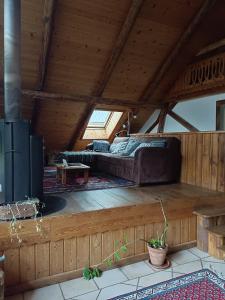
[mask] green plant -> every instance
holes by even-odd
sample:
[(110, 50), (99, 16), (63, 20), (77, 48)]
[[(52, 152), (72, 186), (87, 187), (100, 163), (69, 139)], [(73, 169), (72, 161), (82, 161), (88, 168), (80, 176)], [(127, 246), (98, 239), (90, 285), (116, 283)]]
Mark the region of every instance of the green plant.
[(102, 270), (98, 267), (102, 264), (105, 264), (110, 267), (113, 263), (113, 260), (117, 261), (116, 262), (120, 261), (121, 258), (123, 253), (126, 253), (128, 248), (127, 247), (127, 246), (132, 243), (128, 243), (126, 236), (123, 240), (119, 241), (116, 240), (114, 243), (116, 250), (107, 257), (101, 262), (99, 264), (92, 267), (85, 267), (83, 270), (83, 275), (84, 279), (88, 280), (92, 279), (96, 277), (100, 277), (102, 274)]
[(152, 238), (148, 241), (147, 242), (150, 247), (157, 249), (162, 248), (166, 248), (166, 243), (168, 227), (168, 223), (166, 215), (164, 210), (163, 203), (161, 199), (159, 199), (162, 213), (163, 214), (164, 222), (164, 227), (162, 232), (160, 236), (159, 235), (157, 232), (157, 238)]

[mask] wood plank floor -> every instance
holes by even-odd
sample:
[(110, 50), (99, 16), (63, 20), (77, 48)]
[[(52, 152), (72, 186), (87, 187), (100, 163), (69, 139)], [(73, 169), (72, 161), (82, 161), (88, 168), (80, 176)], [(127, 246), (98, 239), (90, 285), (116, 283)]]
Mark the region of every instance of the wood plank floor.
[(116, 188), (102, 190), (86, 191), (66, 193), (52, 195), (45, 198), (51, 202), (62, 202), (62, 208), (58, 211), (49, 214), (53, 214), (76, 213), (87, 212), (105, 209), (110, 209), (119, 207), (148, 204), (153, 204), (158, 202), (160, 197), (163, 200), (177, 201), (178, 200), (190, 200), (197, 199), (200, 203), (211, 202), (207, 200), (212, 199), (212, 205), (216, 199), (222, 203), (225, 199), (225, 193), (217, 192), (202, 188), (186, 184), (179, 183), (177, 184), (159, 185), (140, 187)]

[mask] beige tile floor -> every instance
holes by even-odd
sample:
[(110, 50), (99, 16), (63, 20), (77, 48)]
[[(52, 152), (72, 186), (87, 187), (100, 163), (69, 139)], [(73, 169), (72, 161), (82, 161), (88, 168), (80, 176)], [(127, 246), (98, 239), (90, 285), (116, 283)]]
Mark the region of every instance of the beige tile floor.
[(93, 280), (87, 281), (82, 278), (76, 279), (27, 292), (6, 298), (6, 300), (63, 300), (67, 299), (74, 300), (105, 300), (116, 296), (134, 291), (137, 289), (155, 284), (179, 276), (199, 270), (203, 268), (208, 268), (225, 278), (225, 262), (214, 258), (196, 248), (190, 248), (192, 249), (180, 251), (170, 256), (172, 266), (168, 269), (164, 271), (157, 271), (153, 270), (147, 261), (140, 262), (104, 272), (101, 277)]

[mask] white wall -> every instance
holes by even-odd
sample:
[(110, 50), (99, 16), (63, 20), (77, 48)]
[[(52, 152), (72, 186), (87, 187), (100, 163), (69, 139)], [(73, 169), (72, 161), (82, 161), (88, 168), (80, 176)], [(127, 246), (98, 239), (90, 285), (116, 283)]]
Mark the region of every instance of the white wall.
[[(216, 101), (225, 99), (225, 93), (221, 94), (190, 100), (178, 103), (173, 110), (177, 114), (201, 131), (216, 131)], [(169, 116), (167, 116), (164, 129), (164, 132), (184, 132), (189, 131), (179, 123)], [(142, 129), (149, 128), (157, 118), (151, 116), (142, 128)], [(156, 132), (157, 128), (156, 129), (151, 132)]]

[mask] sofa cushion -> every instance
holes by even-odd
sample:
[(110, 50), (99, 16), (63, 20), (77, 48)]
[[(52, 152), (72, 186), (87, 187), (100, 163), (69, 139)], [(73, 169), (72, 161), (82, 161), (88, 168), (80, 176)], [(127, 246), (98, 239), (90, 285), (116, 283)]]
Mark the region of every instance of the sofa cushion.
[(128, 144), (128, 142), (121, 142), (117, 144), (116, 143), (114, 150), (110, 153), (115, 154), (122, 154), (125, 150)]
[(108, 141), (100, 140), (94, 140), (93, 143), (93, 150), (97, 152), (109, 152), (109, 149), (110, 145)]
[(154, 147), (165, 148), (166, 146), (166, 140), (153, 140), (148, 143), (142, 143), (129, 155), (132, 157), (134, 157), (137, 150), (141, 148), (147, 147), (151, 148)]
[(123, 156), (129, 156), (140, 144), (141, 143), (136, 140), (132, 139), (130, 139), (125, 150), (122, 153)]

